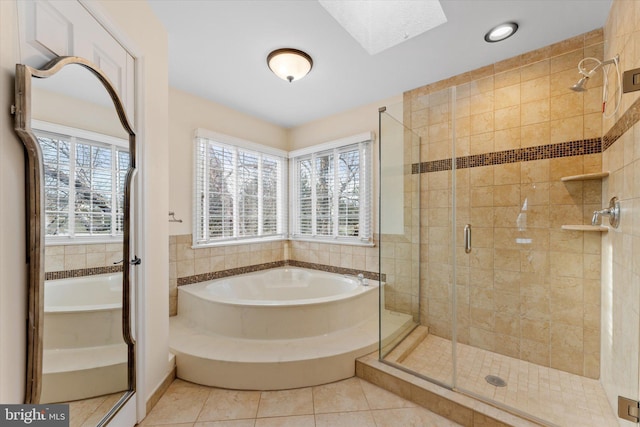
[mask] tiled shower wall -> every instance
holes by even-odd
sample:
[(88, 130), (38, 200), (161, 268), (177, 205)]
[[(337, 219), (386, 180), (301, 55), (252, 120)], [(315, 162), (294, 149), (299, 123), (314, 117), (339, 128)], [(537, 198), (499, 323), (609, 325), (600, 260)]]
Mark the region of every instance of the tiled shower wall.
[[(457, 339), (461, 342), (539, 364), (594, 378), (599, 376), (600, 348), (600, 232), (568, 231), (560, 229), (562, 224), (589, 224), (593, 210), (601, 207), (601, 181), (560, 182), (560, 177), (601, 171), (601, 75), (591, 80), (588, 92), (576, 93), (568, 89), (578, 79), (577, 64), (584, 56), (603, 57), (603, 32), (599, 30), (431, 85), (405, 93), (405, 123), (421, 136), (420, 161), (414, 160), (413, 172), (421, 178), (421, 321), (436, 335), (452, 339), (451, 284), (454, 280), (452, 264), (456, 262)], [(450, 246), (452, 202), (451, 139), (455, 137), (456, 177), (456, 249), (455, 260)], [(464, 253), (462, 229), (467, 222), (473, 225), (473, 251), (468, 255)]]

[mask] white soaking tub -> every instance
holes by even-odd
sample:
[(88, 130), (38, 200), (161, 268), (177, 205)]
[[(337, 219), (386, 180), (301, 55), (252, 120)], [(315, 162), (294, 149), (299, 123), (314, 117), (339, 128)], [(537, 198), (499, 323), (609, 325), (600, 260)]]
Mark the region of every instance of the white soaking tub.
[(179, 287), (178, 314), (198, 327), (215, 334), (246, 339), (281, 339), (302, 338), (326, 334), (350, 327), (377, 314), (378, 306), (378, 282), (372, 281), (365, 287), (354, 277), (308, 269), (285, 267), (251, 273)]
[[(355, 359), (372, 352), (377, 348), (379, 337), (378, 293), (380, 285), (377, 281), (369, 280), (368, 286), (363, 286), (356, 278), (314, 270), (287, 267), (273, 269), (195, 284), (180, 286), (178, 290), (178, 315), (170, 318), (170, 350), (176, 357), (177, 376), (182, 379), (204, 385), (233, 389), (256, 390), (275, 390), (314, 386), (355, 376)], [(412, 322), (411, 316), (397, 317), (395, 331)], [(383, 331), (384, 338), (393, 333)], [(393, 323), (385, 319), (385, 324)]]
[(97, 396), (121, 391), (127, 388), (127, 349), (122, 336), (122, 273), (115, 273), (45, 281), (44, 292), (43, 380), (41, 403), (63, 402)]

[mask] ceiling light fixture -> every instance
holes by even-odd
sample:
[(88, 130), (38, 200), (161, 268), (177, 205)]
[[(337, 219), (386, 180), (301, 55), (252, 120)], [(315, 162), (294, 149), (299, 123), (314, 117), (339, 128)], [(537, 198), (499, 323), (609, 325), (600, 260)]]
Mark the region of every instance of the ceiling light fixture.
[(290, 82), (301, 79), (309, 73), (313, 65), (313, 60), (307, 53), (293, 48), (283, 48), (272, 51), (267, 58), (268, 66), (274, 74), (282, 79)]
[(485, 35), (484, 38), (485, 41), (491, 43), (502, 41), (510, 37), (515, 34), (518, 29), (518, 24), (514, 22), (507, 22), (509, 23), (504, 23), (497, 26), (488, 31)]

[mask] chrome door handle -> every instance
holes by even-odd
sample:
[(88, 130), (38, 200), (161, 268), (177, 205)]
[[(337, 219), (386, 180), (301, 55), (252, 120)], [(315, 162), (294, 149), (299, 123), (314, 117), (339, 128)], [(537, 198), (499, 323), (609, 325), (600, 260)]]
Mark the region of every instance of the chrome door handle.
[(471, 230), (471, 226), (470, 224), (466, 224), (464, 228), (464, 243), (465, 253), (469, 254), (471, 251), (472, 245)]
[[(134, 256), (134, 260), (133, 258), (129, 263), (131, 265), (140, 265), (142, 261), (141, 259), (136, 256)], [(116, 262), (113, 262), (114, 265), (122, 263), (124, 263), (124, 259), (123, 259)]]

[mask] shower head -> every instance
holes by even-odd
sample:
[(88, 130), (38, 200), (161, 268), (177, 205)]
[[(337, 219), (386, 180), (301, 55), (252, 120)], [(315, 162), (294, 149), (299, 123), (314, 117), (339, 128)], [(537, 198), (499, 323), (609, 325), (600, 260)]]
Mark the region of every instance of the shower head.
[(576, 92), (583, 92), (587, 91), (586, 84), (588, 82), (589, 78), (588, 76), (583, 76), (577, 83), (570, 87), (570, 89)]
[[(601, 61), (596, 58), (587, 57), (581, 60), (578, 65), (578, 69), (581, 76), (580, 80), (577, 83), (570, 87), (571, 90), (578, 92), (583, 92), (587, 90), (586, 85), (588, 81), (596, 72), (598, 70), (604, 66), (610, 64), (618, 64), (618, 56), (615, 57), (605, 61)], [(597, 63), (591, 70), (587, 71), (582, 65), (588, 60)]]

